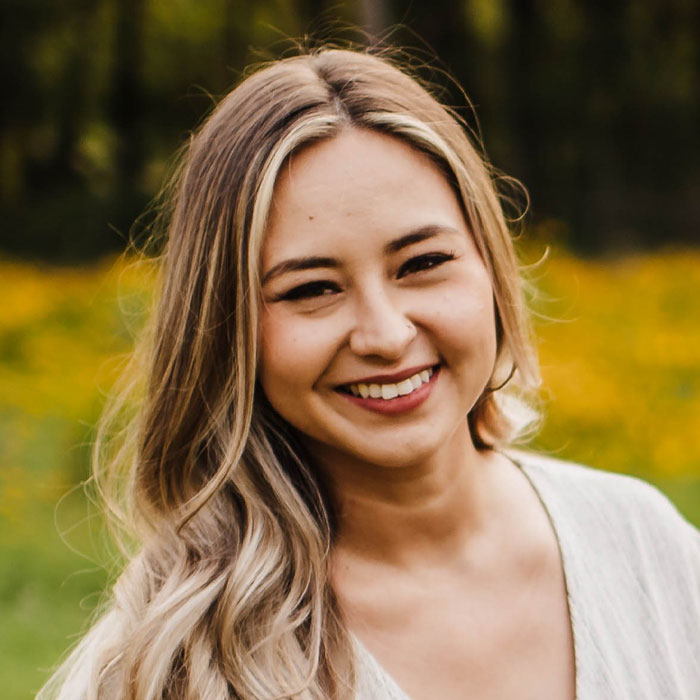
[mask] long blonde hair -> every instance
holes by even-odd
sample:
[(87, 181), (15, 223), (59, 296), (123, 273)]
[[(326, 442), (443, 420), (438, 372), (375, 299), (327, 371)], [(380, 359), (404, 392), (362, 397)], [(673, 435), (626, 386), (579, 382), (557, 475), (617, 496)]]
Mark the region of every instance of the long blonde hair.
[[(320, 481), (291, 430), (270, 407), (256, 384), (259, 256), (275, 182), (283, 164), (299, 148), (353, 126), (389, 133), (429, 155), (444, 173), (462, 203), (465, 217), (491, 276), (497, 309), (498, 359), (491, 383), (468, 417), (473, 439), (481, 449), (505, 443), (513, 436), (514, 423), (498, 387), (512, 374), (509, 386), (527, 392), (537, 385), (538, 377), (523, 305), (520, 274), (491, 170), (466, 135), (463, 123), (417, 82), (384, 58), (353, 51), (326, 49), (272, 63), (249, 76), (221, 102), (191, 140), (173, 185), (166, 246), (162, 262), (163, 284), (151, 331), (141, 347), (143, 389), (132, 417), (133, 396), (118, 400), (106, 415), (95, 458), (95, 480), (110, 509), (130, 531), (134, 546), (106, 610), (41, 693), (40, 698), (132, 698), (140, 700), (167, 698), (267, 700), (290, 697), (312, 700), (353, 697), (352, 645), (329, 583), (329, 558), (333, 537), (333, 511)], [(119, 421), (125, 422), (114, 451), (103, 450)]]

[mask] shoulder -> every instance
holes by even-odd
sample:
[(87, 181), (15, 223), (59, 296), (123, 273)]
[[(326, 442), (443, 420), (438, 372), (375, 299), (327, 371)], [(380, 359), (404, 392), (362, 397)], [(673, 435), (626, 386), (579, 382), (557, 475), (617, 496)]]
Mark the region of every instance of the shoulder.
[(523, 470), (538, 491), (542, 489), (552, 495), (557, 494), (559, 498), (569, 503), (576, 502), (580, 504), (592, 503), (598, 511), (612, 509), (619, 515), (621, 509), (625, 512), (631, 510), (636, 512), (640, 507), (647, 512), (651, 511), (662, 517), (668, 517), (675, 521), (682, 518), (668, 498), (655, 487), (639, 478), (627, 475), (596, 469), (579, 464), (533, 453), (517, 451), (507, 453)]
[(643, 552), (666, 560), (671, 557), (694, 560), (700, 573), (700, 532), (687, 522), (665, 495), (652, 485), (636, 477), (599, 470), (581, 465), (527, 452), (512, 452), (508, 455), (520, 466), (535, 488), (551, 516), (568, 527), (581, 538), (593, 543), (613, 545), (623, 551)]
[(593, 693), (597, 698), (603, 685), (611, 690), (605, 696), (619, 695), (611, 689), (615, 686), (626, 697), (693, 697), (700, 678), (700, 634), (700, 534), (658, 489), (637, 478), (602, 471), (530, 453), (517, 452), (508, 454), (520, 467), (535, 489), (548, 513), (558, 539), (564, 567), (571, 615), (577, 639), (577, 661), (585, 665), (582, 683), (596, 689)]

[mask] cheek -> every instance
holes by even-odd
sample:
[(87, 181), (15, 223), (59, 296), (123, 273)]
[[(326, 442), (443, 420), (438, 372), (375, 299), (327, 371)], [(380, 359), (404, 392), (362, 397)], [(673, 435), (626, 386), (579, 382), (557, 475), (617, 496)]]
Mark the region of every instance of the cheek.
[(269, 400), (291, 382), (298, 381), (300, 369), (298, 359), (303, 355), (299, 349), (300, 339), (288, 325), (270, 316), (266, 315), (261, 322), (259, 334), (259, 346), (261, 350), (258, 372), (260, 381)]
[(259, 334), (259, 344), (261, 351), (258, 373), (262, 387), (271, 403), (282, 400), (286, 402), (299, 395), (300, 390), (311, 388), (325, 368), (327, 360), (322, 343), (319, 342), (318, 333), (307, 324), (280, 314), (264, 313), (261, 323)]
[(462, 309), (460, 313), (451, 314), (444, 322), (443, 333), (447, 352), (453, 351), (455, 361), (468, 362), (471, 369), (477, 371), (483, 367), (490, 373), (495, 362), (497, 346), (496, 321), (492, 306), (487, 305), (479, 308)]
[(442, 339), (446, 352), (452, 351), (458, 355), (463, 354), (475, 360), (482, 359), (492, 364), (495, 359), (497, 342), (495, 307), (491, 286), (487, 279), (476, 285), (471, 279), (469, 284), (458, 284), (442, 290), (439, 298), (433, 300), (424, 310), (427, 323), (431, 325), (436, 335)]

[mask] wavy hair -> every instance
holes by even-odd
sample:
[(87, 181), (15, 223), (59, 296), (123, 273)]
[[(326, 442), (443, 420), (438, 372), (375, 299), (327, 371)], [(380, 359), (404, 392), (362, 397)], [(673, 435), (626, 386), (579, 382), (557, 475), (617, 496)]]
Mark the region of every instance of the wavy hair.
[(102, 615), (42, 691), (39, 698), (248, 700), (345, 698), (353, 695), (353, 646), (330, 585), (329, 561), (333, 540), (333, 507), (291, 428), (272, 410), (256, 383), (260, 252), (276, 180), (282, 166), (297, 149), (350, 128), (372, 129), (398, 138), (432, 157), (454, 189), (491, 278), (497, 312), (498, 352), (493, 378), (467, 419), (475, 444), (482, 449), (507, 443), (518, 430), (509, 405), (500, 400), (504, 379), (522, 395), (538, 385), (538, 373), (524, 309), (521, 278), (491, 168), (467, 136), (464, 123), (415, 80), (385, 58), (354, 51), (325, 49), (271, 63), (249, 76), (224, 99), (192, 137), (171, 187), (166, 247), (162, 257), (162, 285), (150, 332), (138, 350), (141, 393), (137, 401), (127, 392), (106, 412), (96, 448), (94, 479), (109, 508), (131, 534), (129, 560)]

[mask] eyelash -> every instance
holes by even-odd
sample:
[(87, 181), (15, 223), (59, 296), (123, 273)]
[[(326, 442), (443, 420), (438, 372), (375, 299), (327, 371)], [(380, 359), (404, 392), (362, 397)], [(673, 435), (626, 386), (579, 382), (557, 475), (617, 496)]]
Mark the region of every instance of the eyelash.
[(444, 263), (455, 259), (455, 254), (452, 250), (450, 253), (429, 253), (424, 255), (420, 255), (410, 259), (399, 268), (398, 277), (401, 278), (406, 274), (423, 272), (438, 266)]
[[(340, 287), (332, 282), (320, 280), (300, 285), (276, 297), (275, 301), (295, 301), (316, 298), (340, 292)], [(404, 263), (398, 270), (397, 278), (400, 279), (408, 274), (415, 274), (429, 270), (447, 262), (455, 259), (455, 252), (448, 253), (431, 253), (417, 256)]]
[(282, 301), (294, 301), (319, 297), (338, 292), (341, 289), (334, 283), (326, 281), (314, 281), (297, 286), (278, 296), (275, 300)]

